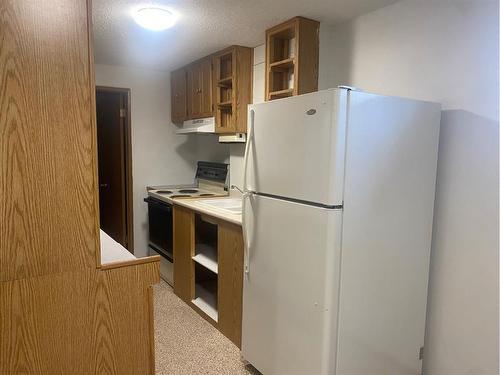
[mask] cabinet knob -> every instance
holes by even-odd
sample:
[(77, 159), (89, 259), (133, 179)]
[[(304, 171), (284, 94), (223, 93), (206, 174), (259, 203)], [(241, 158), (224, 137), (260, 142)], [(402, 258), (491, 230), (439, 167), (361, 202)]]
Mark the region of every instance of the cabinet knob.
[(196, 92), (196, 93), (201, 94), (202, 90), (201, 89), (197, 89)]

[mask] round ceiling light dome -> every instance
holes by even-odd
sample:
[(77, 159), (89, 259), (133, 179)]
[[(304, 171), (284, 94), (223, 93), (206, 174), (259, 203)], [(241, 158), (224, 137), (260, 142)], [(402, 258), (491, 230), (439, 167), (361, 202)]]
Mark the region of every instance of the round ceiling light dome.
[(174, 12), (168, 9), (163, 8), (155, 6), (149, 7), (142, 7), (133, 11), (133, 17), (136, 23), (142, 27), (150, 30), (159, 31), (167, 29), (173, 26), (176, 22), (178, 17)]

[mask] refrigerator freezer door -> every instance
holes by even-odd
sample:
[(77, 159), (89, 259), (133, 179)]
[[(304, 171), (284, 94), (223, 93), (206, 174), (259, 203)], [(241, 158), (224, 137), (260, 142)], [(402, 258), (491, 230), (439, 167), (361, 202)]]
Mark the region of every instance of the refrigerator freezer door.
[(247, 196), (244, 208), (245, 236), (247, 245), (248, 271), (244, 278), (242, 356), (265, 375), (300, 375), (309, 374), (320, 375), (333, 374), (336, 356), (336, 342), (341, 220), (343, 211), (323, 208), (266, 197), (254, 195)]
[(342, 204), (345, 144), (346, 117), (348, 90), (338, 89), (332, 89), (249, 106), (249, 137), (246, 158), (246, 190), (330, 206)]

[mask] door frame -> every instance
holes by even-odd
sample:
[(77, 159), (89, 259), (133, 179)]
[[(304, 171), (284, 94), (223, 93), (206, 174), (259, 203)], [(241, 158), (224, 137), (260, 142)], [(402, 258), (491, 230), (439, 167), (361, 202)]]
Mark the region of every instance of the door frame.
[(126, 207), (127, 230), (127, 250), (134, 254), (134, 242), (133, 219), (133, 188), (132, 165), (132, 148), (131, 137), (132, 133), (131, 128), (131, 92), (130, 88), (125, 88), (105, 86), (95, 85), (96, 92), (109, 92), (120, 93), (126, 96), (125, 104), (126, 108), (125, 127), (125, 167), (126, 179), (125, 183), (126, 187), (126, 201), (127, 209)]

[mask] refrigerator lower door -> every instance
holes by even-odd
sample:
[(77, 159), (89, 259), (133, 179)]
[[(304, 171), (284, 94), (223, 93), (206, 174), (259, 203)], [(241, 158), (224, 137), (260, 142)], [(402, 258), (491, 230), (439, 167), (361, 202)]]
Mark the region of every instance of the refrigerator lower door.
[(343, 196), (343, 185), (348, 97), (348, 90), (336, 89), (326, 90), (249, 106), (249, 127), (247, 152), (245, 156), (245, 190), (322, 204), (328, 206), (342, 205)]
[(251, 195), (245, 198), (244, 209), (244, 231), (246, 242), (246, 270), (244, 281), (242, 347), (243, 357), (265, 375), (330, 375), (334, 374), (336, 355), (336, 331), (339, 278), (340, 238), (342, 211), (317, 207), (258, 195)]

